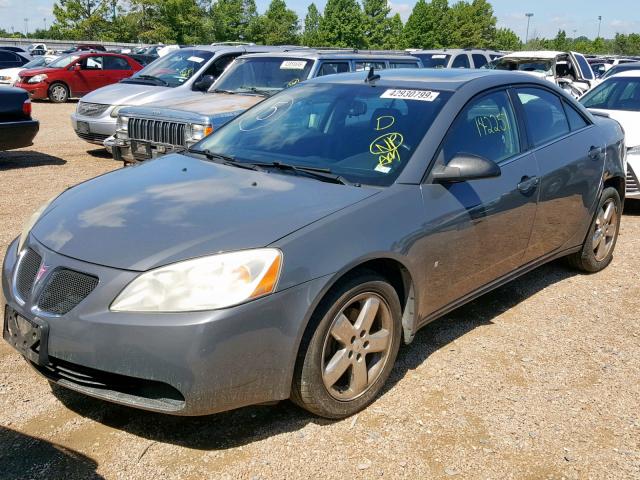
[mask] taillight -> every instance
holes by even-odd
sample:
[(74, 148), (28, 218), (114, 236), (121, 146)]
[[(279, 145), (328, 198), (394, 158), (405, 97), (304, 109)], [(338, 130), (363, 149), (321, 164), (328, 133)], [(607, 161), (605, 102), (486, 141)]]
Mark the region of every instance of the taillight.
[(26, 117), (30, 117), (32, 112), (32, 104), (30, 99), (28, 99), (24, 101), (22, 108), (23, 113)]

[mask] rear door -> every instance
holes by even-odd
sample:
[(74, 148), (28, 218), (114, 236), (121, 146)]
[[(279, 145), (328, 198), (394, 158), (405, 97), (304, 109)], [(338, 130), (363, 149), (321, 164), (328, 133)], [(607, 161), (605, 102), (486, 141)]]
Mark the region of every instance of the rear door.
[(103, 72), (105, 76), (105, 85), (115, 83), (132, 75), (133, 69), (127, 60), (123, 57), (107, 55), (103, 57)]
[(445, 165), (458, 154), (469, 154), (481, 156), (497, 163), (502, 171), (500, 177), (445, 184), (435, 184), (428, 178), (422, 188), (425, 214), (425, 229), (431, 232), (421, 243), (424, 266), (429, 286), (423, 293), (422, 300), (432, 313), (457, 300), (508, 274), (522, 265), (524, 254), (528, 245), (536, 211), (538, 190), (537, 185), (538, 169), (534, 156), (524, 151), (521, 143), (519, 127), (511, 100), (506, 90), (497, 90), (472, 99), (458, 116), (446, 135), (436, 160), (436, 165)]
[(599, 191), (604, 165), (604, 145), (598, 144), (594, 137), (594, 126), (566, 100), (550, 90), (539, 87), (525, 87), (515, 89), (517, 101), (526, 125), (528, 145), (535, 156), (540, 169), (540, 189), (538, 210), (529, 246), (524, 261), (531, 261), (550, 253), (581, 244), (591, 219), (591, 212)]

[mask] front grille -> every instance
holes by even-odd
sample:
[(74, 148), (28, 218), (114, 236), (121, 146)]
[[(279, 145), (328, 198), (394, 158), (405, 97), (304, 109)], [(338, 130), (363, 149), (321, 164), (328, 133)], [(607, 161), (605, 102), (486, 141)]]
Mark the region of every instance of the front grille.
[(33, 250), (29, 248), (22, 258), (18, 270), (16, 280), (16, 289), (22, 300), (27, 300), (32, 292), (34, 282), (41, 265), (42, 259), (40, 255)]
[(186, 123), (181, 123), (148, 119), (136, 118), (130, 118), (128, 125), (128, 137), (134, 140), (139, 140), (168, 145), (181, 146), (185, 146), (185, 137)]
[(38, 308), (45, 312), (60, 315), (66, 314), (76, 306), (89, 295), (98, 284), (98, 278), (79, 272), (67, 269), (61, 269), (53, 272), (38, 301)]
[(106, 104), (90, 103), (80, 101), (77, 108), (77, 114), (90, 117), (95, 117), (99, 116), (105, 112), (110, 105)]
[(626, 192), (631, 193), (637, 193), (640, 189), (640, 183), (636, 175), (631, 166), (627, 164), (626, 187)]
[(108, 138), (108, 135), (93, 133), (83, 133), (76, 131), (77, 136), (84, 140), (91, 142), (101, 143)]

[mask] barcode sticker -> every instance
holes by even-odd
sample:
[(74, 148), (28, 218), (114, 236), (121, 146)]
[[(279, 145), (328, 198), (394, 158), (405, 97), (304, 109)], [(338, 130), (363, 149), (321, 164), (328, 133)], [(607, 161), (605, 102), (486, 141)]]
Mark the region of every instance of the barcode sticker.
[(280, 69), (290, 69), (301, 70), (305, 68), (307, 63), (306, 61), (298, 61), (286, 60), (285, 62), (284, 60), (280, 66)]
[(380, 98), (395, 99), (400, 99), (415, 100), (431, 102), (435, 100), (438, 96), (440, 92), (436, 92), (424, 90), (410, 90), (388, 89), (382, 94)]

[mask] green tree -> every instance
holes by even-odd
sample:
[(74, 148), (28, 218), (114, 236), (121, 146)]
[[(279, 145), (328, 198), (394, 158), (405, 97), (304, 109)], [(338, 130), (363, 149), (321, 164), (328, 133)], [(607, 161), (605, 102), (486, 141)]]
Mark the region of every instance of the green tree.
[(565, 30), (559, 30), (556, 36), (552, 41), (553, 45), (553, 49), (560, 51), (565, 51), (570, 49), (569, 45), (570, 43), (567, 38)]
[(363, 0), (363, 19), (362, 23), (364, 36), (364, 42), (366, 47), (372, 49), (379, 49), (388, 43), (387, 38), (391, 31), (391, 20), (388, 16), (391, 10), (388, 4), (387, 0)]
[(387, 35), (385, 37), (385, 42), (382, 46), (383, 49), (400, 49), (404, 48), (403, 29), (404, 27), (400, 15), (397, 13), (389, 19), (389, 23)]
[(328, 0), (325, 7), (324, 14), (320, 21), (319, 32), (320, 37), (324, 43), (329, 46), (355, 48), (362, 48), (364, 45), (362, 23), (362, 12), (359, 3), (355, 0)]
[(298, 35), (299, 21), (297, 14), (292, 10), (288, 9), (284, 0), (272, 0), (267, 10), (264, 15), (259, 17), (257, 21), (256, 34), (254, 40), (267, 45), (296, 44), (299, 39)]
[(449, 17), (450, 11), (447, 0), (432, 0), (429, 4), (424, 0), (418, 0), (415, 5), (403, 31), (404, 43), (407, 48), (425, 48), (423, 49), (443, 48), (450, 45), (450, 37), (451, 35)]
[(51, 29), (61, 38), (74, 39), (85, 39), (90, 40), (101, 39), (102, 35), (108, 27), (108, 21), (107, 19), (109, 12), (108, 4), (100, 0), (59, 0), (53, 4), (53, 12), (55, 19)]
[[(203, 36), (204, 24), (204, 13), (195, 0), (144, 0), (143, 28), (139, 29), (138, 36), (143, 42), (157, 43), (155, 42), (186, 44), (199, 42)], [(123, 18), (119, 21), (115, 19), (112, 25), (118, 29), (133, 27), (135, 21), (141, 19), (139, 14), (129, 18)]]
[(308, 8), (304, 23), (304, 29), (301, 40), (303, 45), (308, 46), (322, 46), (323, 44), (319, 30), (322, 17), (315, 4), (311, 3)]
[(501, 28), (496, 30), (494, 41), (492, 48), (499, 50), (512, 51), (518, 50), (522, 48), (522, 43), (519, 38), (514, 31), (508, 28)]
[(453, 5), (450, 10), (450, 46), (462, 48), (488, 48), (495, 42), (496, 24), (496, 18), (493, 13), (493, 7), (485, 0), (474, 0), (470, 3), (461, 1)]
[(256, 6), (254, 0), (219, 0), (211, 7), (211, 19), (210, 26), (213, 32), (213, 38), (218, 41), (248, 41), (252, 40), (256, 32), (256, 25), (258, 16)]

